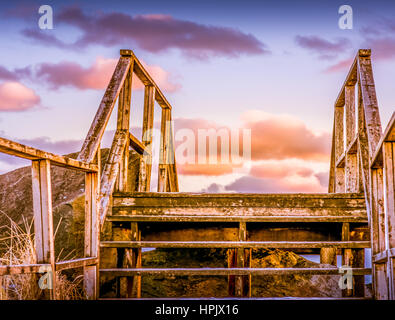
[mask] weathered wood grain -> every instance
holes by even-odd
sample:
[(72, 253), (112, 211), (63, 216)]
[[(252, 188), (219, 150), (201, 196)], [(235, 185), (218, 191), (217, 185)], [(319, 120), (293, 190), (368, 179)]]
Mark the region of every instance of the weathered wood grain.
[(115, 104), (127, 75), (133, 59), (129, 56), (121, 56), (116, 67), (102, 99), (97, 112), (89, 130), (78, 157), (78, 160), (89, 163), (93, 160), (98, 148)]
[(26, 159), (35, 160), (49, 160), (51, 164), (63, 167), (70, 168), (87, 172), (96, 172), (98, 169), (96, 165), (87, 163), (66, 157), (54, 154), (47, 152), (31, 147), (0, 137), (0, 152), (11, 155), (19, 157)]

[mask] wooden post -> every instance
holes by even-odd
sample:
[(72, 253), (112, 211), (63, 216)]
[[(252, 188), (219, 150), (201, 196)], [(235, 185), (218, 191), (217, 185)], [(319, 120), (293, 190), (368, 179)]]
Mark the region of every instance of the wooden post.
[(50, 160), (34, 160), (32, 163), (32, 183), (33, 205), (35, 240), (36, 258), (38, 264), (51, 264), (51, 270), (41, 276), (39, 283), (43, 292), (43, 298), (56, 299), (56, 282), (55, 259), (53, 225), (52, 200), (50, 164)]
[(158, 179), (158, 192), (166, 192), (168, 189), (168, 166), (167, 159), (169, 143), (169, 129), (170, 109), (166, 108), (162, 108), (161, 127), (161, 131), (160, 154), (159, 162)]
[[(344, 151), (344, 122), (343, 124), (344, 116), (344, 107), (335, 107), (335, 164), (339, 160), (342, 155)], [(345, 192), (345, 169), (342, 167), (335, 167), (335, 192)]]
[[(121, 130), (125, 131), (129, 133), (130, 127), (130, 119), (131, 97), (131, 91), (133, 71), (133, 60), (126, 77), (118, 99), (118, 109), (117, 126), (117, 130)], [(127, 139), (124, 153), (123, 154), (123, 158), (120, 164), (117, 187), (117, 191), (130, 191), (130, 184), (128, 181), (129, 157), (129, 153), (130, 139)]]
[(144, 154), (140, 163), (139, 178), (139, 185), (138, 187), (140, 192), (145, 191), (150, 191), (151, 174), (152, 164), (152, 145), (153, 133), (154, 107), (154, 103), (155, 87), (151, 85), (145, 87), (144, 102), (143, 126), (142, 137), (142, 143), (148, 150), (143, 152)]
[[(251, 297), (251, 275), (243, 276), (232, 276), (232, 275), (228, 277), (228, 290), (230, 296), (245, 297)], [(247, 268), (251, 267), (251, 249), (230, 249), (228, 253), (228, 267), (231, 268), (235, 267), (242, 268)], [(247, 241), (247, 233), (246, 222), (239, 222), (239, 241)]]
[[(385, 221), (384, 219), (385, 213), (384, 209), (383, 168), (376, 168), (371, 171), (372, 200), (371, 203), (371, 215), (372, 255), (373, 257), (379, 253), (384, 252), (386, 248), (385, 239)], [(388, 287), (386, 263), (373, 263), (373, 270), (375, 294), (375, 299), (388, 299)]]
[[(99, 239), (100, 221), (98, 207), (99, 173), (86, 173), (85, 176), (85, 240), (84, 251), (85, 257), (95, 257), (99, 258)], [(94, 300), (99, 297), (99, 285), (98, 264), (90, 266), (84, 266), (84, 287), (87, 298)], [(98, 158), (100, 159), (100, 146), (97, 153)]]
[[(393, 251), (395, 247), (395, 175), (395, 141), (390, 141), (388, 142), (384, 142), (383, 147), (383, 160), (384, 164), (386, 195), (385, 193), (386, 203), (386, 221), (388, 228), (387, 230), (388, 234), (388, 246), (389, 252)], [(395, 301), (395, 276), (394, 272), (395, 264), (394, 257), (388, 258), (388, 264), (387, 268), (389, 284), (389, 298)]]

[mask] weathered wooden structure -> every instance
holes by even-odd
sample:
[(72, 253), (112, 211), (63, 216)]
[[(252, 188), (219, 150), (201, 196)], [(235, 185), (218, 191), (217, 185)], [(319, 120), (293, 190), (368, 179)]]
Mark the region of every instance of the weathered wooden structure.
[[(328, 194), (197, 194), (179, 193), (171, 118), (171, 105), (131, 50), (122, 50), (120, 58), (77, 160), (44, 152), (0, 138), (0, 151), (32, 160), (37, 265), (21, 266), (0, 266), (0, 275), (22, 273), (37, 273), (42, 266), (48, 267), (53, 278), (53, 286), (49, 297), (56, 299), (55, 272), (67, 268), (84, 267), (84, 285), (88, 299), (99, 299), (99, 278), (117, 278), (117, 297), (141, 297), (141, 276), (159, 274), (166, 276), (189, 275), (228, 275), (229, 296), (251, 297), (252, 276), (267, 275), (304, 274), (340, 275), (336, 257), (342, 255), (342, 265), (347, 265), (353, 275), (353, 287), (342, 290), (345, 297), (363, 297), (365, 290), (364, 275), (373, 274), (374, 299), (395, 299), (394, 274), (395, 242), (394, 181), (395, 152), (395, 113), (383, 134), (381, 127), (369, 50), (359, 50), (335, 104), (334, 123)], [(50, 175), (49, 166), (53, 164), (86, 172), (85, 203), (85, 259), (55, 263), (54, 254)], [(228, 268), (144, 268), (141, 262), (141, 251), (143, 247), (154, 248), (229, 248)], [(251, 268), (251, 248), (279, 248), (300, 253), (320, 253), (321, 262), (329, 266), (322, 268)], [(130, 123), (132, 81), (136, 75), (145, 86), (143, 126), (143, 135), (141, 140), (129, 133)], [(150, 192), (153, 118), (155, 100), (161, 108), (161, 140), (157, 192)], [(107, 162), (100, 164), (100, 141), (118, 98), (117, 127)], [(112, 227), (112, 238), (100, 240), (100, 230), (106, 224)], [(365, 268), (366, 248), (371, 248), (373, 268)], [(137, 164), (130, 164), (131, 149), (138, 160)]]

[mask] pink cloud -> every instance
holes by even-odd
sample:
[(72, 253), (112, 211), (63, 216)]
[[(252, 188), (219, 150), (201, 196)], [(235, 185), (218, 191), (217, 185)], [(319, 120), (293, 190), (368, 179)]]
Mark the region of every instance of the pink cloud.
[[(117, 63), (117, 59), (109, 59), (98, 57), (94, 63), (89, 67), (85, 68), (76, 63), (70, 62), (62, 62), (55, 64), (46, 63), (38, 65), (36, 75), (46, 80), (52, 87), (57, 88), (64, 86), (71, 86), (82, 90), (91, 89), (102, 90), (106, 88), (111, 78), (113, 72)], [(148, 65), (142, 62), (147, 70), (154, 80), (163, 91), (174, 92), (180, 88), (180, 86), (171, 82), (169, 73), (158, 66), (152, 65)], [(134, 81), (133, 85), (135, 89), (143, 89), (141, 82)]]
[(329, 67), (325, 70), (326, 73), (343, 72), (349, 70), (352, 64), (353, 60), (353, 58), (349, 58), (351, 59), (347, 59), (340, 61), (337, 63)]
[(30, 109), (36, 106), (40, 103), (40, 97), (31, 89), (18, 82), (5, 82), (0, 85), (0, 111), (22, 111)]
[(300, 119), (292, 115), (280, 114), (272, 114), (257, 110), (252, 110), (245, 113), (243, 117), (245, 123), (245, 127), (251, 129), (252, 145), (252, 160), (273, 159), (283, 159), (290, 158), (307, 159), (319, 161), (329, 161), (331, 138), (330, 134), (326, 132), (318, 134), (309, 129)]

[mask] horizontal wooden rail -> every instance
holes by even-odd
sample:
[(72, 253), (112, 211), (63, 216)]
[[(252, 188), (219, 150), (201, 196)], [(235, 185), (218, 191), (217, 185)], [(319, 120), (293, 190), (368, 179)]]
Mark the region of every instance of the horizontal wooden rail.
[(28, 146), (0, 137), (0, 152), (14, 156), (26, 159), (33, 160), (49, 160), (52, 164), (63, 167), (68, 168), (79, 170), (86, 172), (98, 172), (98, 166), (94, 164), (90, 164), (63, 156), (47, 152)]
[(70, 269), (72, 269), (84, 267), (94, 265), (98, 263), (98, 258), (94, 257), (89, 257), (85, 258), (82, 258), (71, 260), (64, 261), (56, 263), (56, 271), (60, 271)]
[(370, 241), (308, 241), (304, 242), (298, 241), (292, 241), (288, 242), (282, 241), (246, 241), (244, 242), (234, 241), (161, 241), (101, 241), (101, 247), (112, 248), (282, 248), (286, 249), (297, 248), (326, 248), (330, 247), (341, 248), (370, 248)]
[[(297, 275), (341, 275), (341, 269), (336, 267), (331, 268), (135, 268), (113, 269), (101, 269), (100, 272), (110, 274), (113, 276), (124, 277), (140, 275), (156, 275), (179, 276), (215, 276), (244, 275), (267, 276), (269, 275), (274, 276)], [(353, 275), (367, 275), (371, 274), (371, 268), (350, 268)]]
[[(28, 264), (24, 265), (0, 265), (0, 276), (22, 274), (31, 274), (40, 273), (47, 268), (49, 269), (51, 268), (51, 264)], [(99, 260), (95, 257), (89, 257), (87, 258), (83, 258), (64, 261), (56, 262), (55, 267), (56, 265), (56, 271), (60, 271), (68, 269), (73, 269), (97, 264)]]
[(343, 216), (270, 216), (223, 216), (217, 215), (219, 216), (211, 215), (213, 216), (200, 215), (196, 215), (112, 215), (107, 217), (108, 221), (119, 222), (126, 222), (130, 221), (137, 222), (297, 222), (314, 223), (318, 222), (339, 223), (343, 222), (360, 223), (368, 223), (368, 217), (351, 216), (353, 215)]
[(0, 265), (0, 276), (10, 275), (23, 274), (28, 274), (39, 273), (40, 269), (45, 267), (49, 268), (52, 266), (49, 264), (28, 264), (26, 265), (9, 265), (3, 266), (5, 265)]
[(379, 253), (375, 255), (374, 255), (372, 259), (373, 263), (383, 263), (387, 262), (389, 258), (395, 258), (395, 248), (393, 248)]

